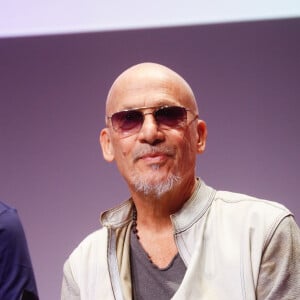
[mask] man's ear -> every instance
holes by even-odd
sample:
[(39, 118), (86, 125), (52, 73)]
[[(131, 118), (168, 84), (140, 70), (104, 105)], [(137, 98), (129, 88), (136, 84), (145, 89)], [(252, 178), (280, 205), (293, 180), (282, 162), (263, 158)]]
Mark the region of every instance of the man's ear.
[(198, 138), (197, 145), (197, 152), (200, 154), (204, 152), (206, 144), (207, 132), (207, 128), (206, 123), (202, 120), (198, 120), (197, 127)]
[(101, 130), (99, 138), (99, 142), (102, 149), (103, 156), (106, 161), (111, 162), (114, 160), (114, 149), (111, 140), (110, 133), (108, 128), (103, 128), (105, 129)]

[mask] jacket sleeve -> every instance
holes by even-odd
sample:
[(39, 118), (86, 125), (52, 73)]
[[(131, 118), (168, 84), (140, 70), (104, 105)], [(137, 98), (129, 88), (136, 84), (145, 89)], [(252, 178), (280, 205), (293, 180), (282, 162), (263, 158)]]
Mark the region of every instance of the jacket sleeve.
[(28, 248), (25, 233), (23, 227), (16, 210), (0, 203), (2, 210), (0, 209), (0, 300), (13, 299), (19, 299), (23, 293), (29, 293), (29, 292), (37, 298), (37, 291), (35, 279)]
[(63, 277), (61, 293), (61, 300), (80, 300), (80, 293), (79, 288), (73, 276), (69, 260), (67, 260), (64, 265), (63, 273)]
[(257, 300), (285, 300), (300, 299), (300, 230), (292, 216), (288, 216), (283, 219), (275, 231), (272, 238), (266, 248), (263, 254), (258, 280), (256, 295)]

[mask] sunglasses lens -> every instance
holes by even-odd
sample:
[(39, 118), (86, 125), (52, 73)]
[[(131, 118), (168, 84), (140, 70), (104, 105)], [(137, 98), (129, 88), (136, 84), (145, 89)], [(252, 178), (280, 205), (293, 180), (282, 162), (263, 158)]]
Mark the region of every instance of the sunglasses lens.
[(153, 114), (156, 121), (157, 125), (166, 127), (170, 128), (174, 128), (182, 126), (186, 124), (187, 116), (187, 111), (184, 107), (174, 106), (168, 107), (162, 107), (156, 110), (151, 113), (143, 113), (141, 110), (144, 108), (138, 109), (134, 109), (130, 110), (122, 111), (115, 113), (111, 116), (111, 120), (113, 128), (124, 136), (127, 136), (139, 132), (139, 131), (143, 125), (144, 119), (144, 115)]
[(155, 113), (155, 118), (158, 123), (162, 125), (165, 125), (169, 127), (175, 127), (185, 123), (185, 122), (187, 118), (187, 112), (185, 108), (177, 106), (173, 106), (169, 107), (165, 107), (158, 109)]
[(143, 122), (143, 113), (137, 110), (130, 110), (128, 111), (123, 111), (113, 114), (111, 118), (112, 124), (112, 125), (117, 131), (126, 132), (138, 131), (140, 128)]

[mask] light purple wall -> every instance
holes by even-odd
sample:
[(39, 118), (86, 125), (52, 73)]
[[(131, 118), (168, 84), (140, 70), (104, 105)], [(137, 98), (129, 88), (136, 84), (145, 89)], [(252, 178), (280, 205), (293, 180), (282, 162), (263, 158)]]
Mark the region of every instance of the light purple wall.
[(209, 130), (207, 152), (199, 158), (197, 169), (205, 181), (216, 188), (232, 190), (278, 201), (289, 207), (300, 222), (300, 205), (298, 199), (298, 181), (300, 177), (299, 149), (300, 77), (300, 19), (288, 20), (160, 29), (12, 39), (0, 39), (0, 198), (17, 207), (27, 234), (41, 299), (50, 300), (59, 298), (63, 262), (72, 249), (90, 232), (99, 228), (98, 217), (101, 211), (127, 198), (128, 192), (114, 165), (104, 162), (98, 144), (98, 134), (103, 125), (104, 103), (107, 91), (114, 78), (126, 67), (142, 61), (153, 61), (168, 65), (178, 71), (189, 81), (195, 92), (200, 107), (201, 117), (207, 121)]

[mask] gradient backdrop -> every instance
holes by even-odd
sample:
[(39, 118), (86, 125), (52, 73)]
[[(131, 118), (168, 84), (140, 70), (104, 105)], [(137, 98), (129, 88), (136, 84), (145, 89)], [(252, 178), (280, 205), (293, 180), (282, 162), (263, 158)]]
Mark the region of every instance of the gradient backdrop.
[(75, 246), (90, 232), (99, 228), (98, 220), (100, 212), (126, 199), (128, 195), (125, 183), (120, 177), (115, 166), (104, 161), (98, 143), (98, 134), (104, 123), (104, 105), (107, 91), (115, 77), (128, 66), (145, 61), (159, 62), (173, 68), (185, 77), (193, 88), (199, 103), (201, 117), (207, 121), (209, 133), (206, 153), (198, 158), (197, 172), (208, 184), (220, 189), (227, 189), (281, 202), (295, 213), (297, 222), (300, 223), (300, 205), (298, 199), (298, 181), (300, 177), (299, 149), (300, 77), (300, 19), (281, 20), (170, 28), (8, 39), (0, 39), (0, 198), (17, 208), (26, 231), (41, 298), (47, 300), (59, 299), (63, 262)]

